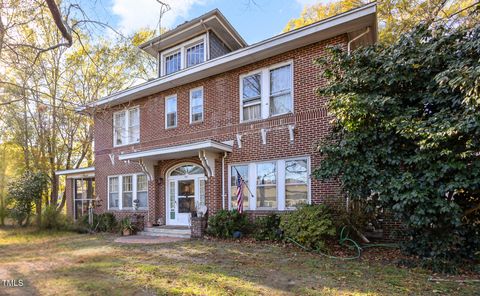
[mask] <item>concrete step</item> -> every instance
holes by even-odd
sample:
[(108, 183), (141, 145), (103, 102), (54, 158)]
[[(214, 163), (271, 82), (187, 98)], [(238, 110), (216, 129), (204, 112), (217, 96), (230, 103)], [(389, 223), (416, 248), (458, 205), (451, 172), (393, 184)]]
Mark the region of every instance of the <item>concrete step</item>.
[(190, 238), (191, 234), (191, 231), (189, 227), (168, 227), (163, 226), (165, 227), (152, 227), (148, 228), (146, 227), (143, 231), (138, 234), (143, 235), (152, 236), (163, 237), (161, 236), (168, 237), (189, 238)]

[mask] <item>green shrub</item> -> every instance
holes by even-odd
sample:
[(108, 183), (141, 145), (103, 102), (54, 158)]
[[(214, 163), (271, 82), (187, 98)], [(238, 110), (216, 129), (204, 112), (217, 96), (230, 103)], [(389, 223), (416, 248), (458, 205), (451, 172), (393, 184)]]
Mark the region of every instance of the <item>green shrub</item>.
[(335, 227), (328, 209), (325, 205), (300, 205), (297, 210), (284, 215), (281, 218), (280, 227), (284, 232), (285, 238), (290, 238), (307, 247), (314, 249), (324, 249), (324, 240), (336, 234)]
[(254, 225), (253, 237), (257, 240), (262, 241), (271, 240), (269, 241), (277, 240), (281, 238), (280, 231), (280, 223), (281, 219), (279, 215), (275, 214), (269, 214), (271, 215), (256, 218)]
[(244, 235), (248, 234), (250, 229), (250, 224), (246, 215), (235, 210), (231, 211), (221, 210), (214, 215), (209, 217), (208, 222), (207, 233), (213, 236), (223, 238), (231, 238), (234, 232), (239, 231)]
[(56, 207), (51, 205), (47, 205), (44, 209), (42, 213), (41, 226), (41, 228), (47, 229), (51, 229), (56, 230), (65, 229), (67, 224), (65, 215), (56, 209)]

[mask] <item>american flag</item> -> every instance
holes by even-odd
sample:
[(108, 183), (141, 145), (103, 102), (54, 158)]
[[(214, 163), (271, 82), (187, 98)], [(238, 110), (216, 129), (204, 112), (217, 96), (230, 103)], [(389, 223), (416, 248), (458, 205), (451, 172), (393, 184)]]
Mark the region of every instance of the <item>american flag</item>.
[(237, 170), (237, 210), (239, 213), (243, 213), (243, 197), (244, 199), (243, 192), (243, 188), (245, 184), (239, 172)]

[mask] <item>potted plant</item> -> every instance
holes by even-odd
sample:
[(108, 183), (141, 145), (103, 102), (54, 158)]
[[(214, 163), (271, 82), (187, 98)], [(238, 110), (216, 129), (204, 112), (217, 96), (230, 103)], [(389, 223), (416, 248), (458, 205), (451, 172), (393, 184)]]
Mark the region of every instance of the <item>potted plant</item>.
[(130, 219), (129, 218), (125, 218), (121, 221), (121, 225), (122, 233), (124, 236), (130, 236), (133, 232), (135, 228)]

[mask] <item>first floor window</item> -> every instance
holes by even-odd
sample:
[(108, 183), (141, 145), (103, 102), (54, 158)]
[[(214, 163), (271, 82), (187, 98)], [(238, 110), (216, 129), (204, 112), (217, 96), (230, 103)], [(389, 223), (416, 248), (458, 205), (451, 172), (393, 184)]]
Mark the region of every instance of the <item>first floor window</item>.
[(257, 197), (257, 208), (264, 208), (277, 209), (277, 200), (276, 163), (262, 163), (257, 165), (257, 187), (256, 191)]
[(285, 206), (288, 208), (296, 207), (297, 205), (307, 203), (308, 199), (308, 173), (307, 160), (303, 159), (298, 160), (285, 161)]
[(146, 175), (142, 174), (131, 174), (133, 175), (114, 176), (108, 177), (108, 194), (109, 202), (108, 200), (109, 209), (134, 209), (134, 203), (138, 203), (138, 208), (143, 209), (147, 208), (148, 202), (148, 183)]
[(175, 96), (167, 97), (165, 102), (166, 106), (165, 108), (166, 116), (166, 128), (176, 127), (177, 125), (177, 99), (176, 94)]
[(123, 180), (122, 184), (123, 188), (122, 193), (122, 207), (125, 208), (132, 208), (133, 206), (133, 189), (132, 176), (123, 176)]
[(119, 177), (110, 177), (109, 180), (109, 207), (112, 208), (119, 208)]
[(230, 166), (229, 177), (229, 203), (230, 209), (237, 209), (237, 196), (238, 192), (237, 183), (237, 171), (241, 176), (247, 185), (243, 188), (244, 202), (244, 210), (280, 210), (293, 209), (300, 205), (309, 202), (309, 162), (307, 157), (282, 160), (274, 160), (263, 162), (234, 165)]
[(147, 203), (148, 193), (147, 194), (148, 188), (147, 177), (144, 175), (138, 175), (137, 178), (137, 196), (138, 204), (139, 208), (145, 208), (147, 207)]
[(236, 209), (238, 204), (237, 205), (238, 195), (238, 186), (237, 188), (238, 180), (238, 173), (246, 184), (243, 188), (243, 205), (244, 209), (249, 209), (249, 193), (248, 188), (249, 184), (248, 175), (249, 169), (248, 165), (238, 165), (231, 167), (231, 178), (230, 182), (231, 188), (231, 205), (232, 209)]
[(87, 178), (85, 179), (75, 179), (74, 182), (75, 187), (74, 196), (74, 219), (77, 220), (84, 216), (84, 215), (88, 215), (89, 208), (94, 206), (95, 198), (95, 183), (93, 178)]

